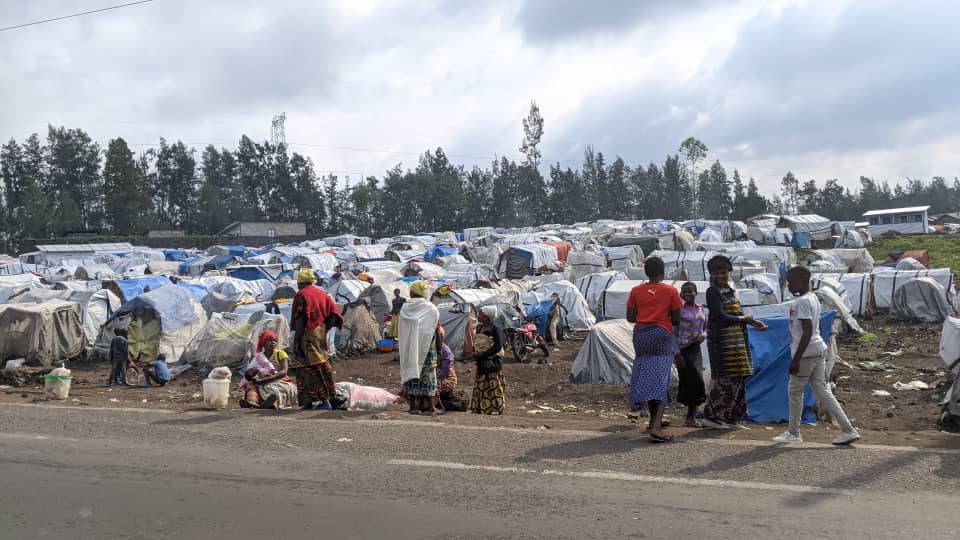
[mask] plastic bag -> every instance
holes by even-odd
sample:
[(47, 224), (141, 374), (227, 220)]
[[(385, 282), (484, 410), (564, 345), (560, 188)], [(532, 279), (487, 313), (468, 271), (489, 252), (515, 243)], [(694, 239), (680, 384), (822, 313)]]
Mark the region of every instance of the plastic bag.
[(44, 375), (45, 385), (45, 396), (49, 399), (64, 400), (68, 398), (72, 379), (71, 371), (62, 366), (53, 370), (48, 374)]
[(380, 411), (388, 409), (393, 404), (397, 402), (400, 398), (386, 390), (380, 388), (368, 386), (362, 386), (356, 385), (351, 390), (348, 405), (348, 410), (369, 411)]
[(225, 380), (231, 380), (231, 372), (229, 368), (225, 367), (217, 367), (210, 371), (208, 378), (212, 379)]

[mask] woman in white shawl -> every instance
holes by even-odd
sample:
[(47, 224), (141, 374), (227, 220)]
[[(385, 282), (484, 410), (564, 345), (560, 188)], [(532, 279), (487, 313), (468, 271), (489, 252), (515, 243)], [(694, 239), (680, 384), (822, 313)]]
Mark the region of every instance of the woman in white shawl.
[(418, 281), (410, 285), (410, 299), (403, 306), (399, 314), (398, 339), (401, 368), (400, 372), (404, 395), (409, 401), (409, 413), (417, 415), (423, 413), (434, 415), (443, 413), (439, 407), (437, 389), (437, 359), (443, 345), (443, 335), (439, 328), (439, 310), (426, 298), (429, 291), (429, 284), (424, 281)]

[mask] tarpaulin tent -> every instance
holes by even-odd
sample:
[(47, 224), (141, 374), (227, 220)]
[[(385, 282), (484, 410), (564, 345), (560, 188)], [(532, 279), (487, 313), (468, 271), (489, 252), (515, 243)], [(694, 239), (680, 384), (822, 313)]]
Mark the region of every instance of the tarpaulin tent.
[(642, 265), (644, 258), (644, 251), (638, 246), (624, 246), (620, 247), (608, 247), (603, 250), (607, 260), (607, 266), (614, 270), (624, 271), (627, 268)]
[(877, 309), (886, 310), (891, 307), (895, 290), (913, 278), (928, 277), (938, 282), (944, 289), (948, 302), (952, 305), (954, 297), (953, 275), (951, 268), (946, 268), (917, 271), (906, 271), (894, 270), (881, 267), (872, 271), (873, 281), (873, 294)]
[(197, 332), (201, 330), (207, 321), (207, 316), (203, 309), (190, 292), (180, 287), (169, 285), (150, 291), (124, 303), (102, 327), (95, 346), (97, 354), (107, 358), (112, 338), (116, 328), (126, 328), (129, 333), (130, 353), (135, 358), (140, 358), (145, 361), (155, 359), (158, 353), (163, 352), (170, 363), (175, 362)]
[(294, 266), (329, 272), (334, 272), (340, 264), (334, 255), (327, 253), (312, 253), (314, 254), (300, 255), (293, 259), (292, 263)]
[(474, 353), (475, 333), (477, 319), (475, 310), (472, 306), (464, 304), (459, 305), (443, 306), (438, 307), (440, 315), (439, 322), (445, 330), (445, 342), (451, 349), (457, 358)]
[(813, 273), (811, 280), (811, 287), (815, 290), (823, 286), (824, 281), (829, 286), (832, 281), (840, 284), (843, 290), (837, 290), (854, 315), (865, 316), (872, 315), (875, 311), (873, 288), (873, 274), (867, 273), (852, 273), (846, 274), (824, 273)]
[(943, 286), (932, 278), (926, 277), (918, 277), (907, 281), (898, 287), (894, 292), (890, 310), (891, 315), (902, 320), (926, 322), (941, 322), (954, 313)]
[(622, 318), (599, 322), (595, 325), (575, 358), (569, 377), (570, 382), (581, 384), (605, 384), (622, 385), (630, 383), (634, 352), (632, 339), (633, 325)]
[(196, 283), (185, 281), (180, 281), (175, 285), (189, 291), (197, 301), (202, 303), (204, 299), (210, 292), (206, 286)]
[(256, 299), (251, 292), (241, 291), (231, 295), (226, 295), (216, 292), (208, 292), (200, 303), (209, 317), (216, 313), (233, 312), (239, 304), (255, 303)]
[[(604, 319), (617, 318), (626, 318), (626, 306), (630, 293), (635, 286), (646, 283), (644, 280), (625, 280), (612, 282), (603, 295), (602, 315)], [(762, 304), (760, 292), (753, 289), (735, 289), (742, 305), (747, 306)], [(692, 281), (697, 287), (698, 291), (696, 302), (702, 304), (706, 303), (706, 293), (709, 283), (704, 281)], [(671, 285), (679, 291), (683, 284), (690, 280), (667, 280), (662, 282)]]
[(71, 290), (63, 289), (55, 290), (33, 289), (13, 298), (11, 303), (24, 304), (38, 304), (53, 300), (75, 302), (80, 305), (82, 324), (87, 347), (93, 346), (101, 327), (116, 310), (120, 308), (121, 303), (117, 296), (107, 289), (91, 290)]
[(263, 280), (267, 280), (274, 281), (283, 277), (293, 277), (294, 265), (284, 263), (282, 264), (258, 265), (250, 265), (232, 266), (225, 269), (228, 276), (234, 278), (248, 281)]
[(340, 304), (354, 303), (359, 299), (362, 292), (371, 285), (367, 282), (356, 280), (340, 280), (326, 288), (326, 292), (332, 297), (335, 303)]
[(266, 301), (271, 299), (276, 287), (272, 281), (264, 279), (254, 280), (246, 280), (225, 276), (207, 276), (191, 282), (200, 284), (207, 287), (210, 292), (215, 292), (225, 296), (234, 296), (241, 292), (248, 292), (252, 294), (257, 301)]
[(586, 275), (578, 279), (575, 284), (587, 302), (590, 309), (595, 315), (599, 315), (601, 312), (602, 297), (605, 290), (615, 281), (625, 280), (627, 275), (622, 272), (614, 271), (603, 272)]
[(167, 276), (144, 276), (144, 277), (120, 280), (108, 280), (103, 282), (103, 286), (115, 294), (124, 303), (128, 302), (140, 295), (144, 294), (145, 290), (148, 286), (151, 291), (156, 290), (166, 285), (171, 285), (172, 281)]
[[(348, 304), (343, 311), (343, 326), (344, 332), (338, 332), (337, 339), (337, 351), (349, 354), (362, 354), (375, 350), (379, 341), (382, 337), (380, 325), (374, 315), (365, 302), (360, 301), (354, 304)], [(340, 343), (342, 337), (350, 336), (346, 343)]]
[(575, 281), (579, 280), (581, 277), (602, 272), (606, 267), (606, 257), (601, 253), (589, 251), (572, 251), (568, 256), (567, 264), (569, 268), (570, 278)]
[(403, 272), (404, 276), (407, 277), (417, 276), (426, 279), (438, 279), (442, 278), (446, 275), (446, 271), (441, 267), (437, 265), (425, 262), (415, 261), (411, 261), (404, 267)]
[(498, 273), (508, 279), (520, 279), (527, 275), (533, 275), (542, 270), (550, 268), (558, 261), (557, 250), (554, 246), (541, 244), (525, 244), (518, 246), (512, 247), (503, 253), (498, 264)]
[(924, 266), (924, 268), (928, 268), (930, 264), (929, 252), (926, 250), (910, 250), (908, 251), (891, 253), (886, 256), (884, 263), (897, 263), (906, 258), (910, 258), (914, 259)]
[(86, 340), (82, 325), (80, 303), (57, 300), (50, 300), (40, 304), (12, 304), (0, 305), (0, 360), (5, 360), (11, 357), (22, 357), (31, 363), (36, 363), (46, 367), (52, 366), (57, 361), (63, 361), (79, 356), (86, 349)]
[(283, 316), (266, 313), (261, 311), (247, 314), (215, 313), (189, 343), (181, 356), (180, 360), (202, 370), (223, 366), (233, 369), (243, 369), (247, 364), (256, 350), (260, 334), (268, 330), (274, 332), (278, 339), (278, 349), (285, 349), (289, 343), (289, 323)]
[(469, 287), (477, 281), (494, 281), (499, 279), (499, 276), (494, 268), (488, 265), (476, 264), (454, 264), (444, 266), (446, 280), (456, 281), (459, 286), (464, 287)]
[[(791, 362), (789, 321), (787, 317), (762, 319), (769, 326), (765, 332), (757, 331), (752, 326), (748, 327), (749, 338), (754, 366), (754, 375), (747, 379), (746, 390), (749, 420), (760, 423), (783, 422), (789, 420), (789, 399), (787, 390), (789, 382), (789, 367)], [(815, 423), (816, 416), (812, 409), (815, 400), (808, 386), (804, 395), (804, 409), (802, 421), (806, 423)], [(820, 333), (825, 342), (830, 342), (830, 331), (836, 312), (821, 313)]]
[(596, 323), (596, 318), (593, 314), (584, 296), (576, 286), (568, 281), (563, 280), (542, 285), (537, 292), (548, 295), (557, 294), (560, 299), (568, 326), (571, 330), (582, 331), (591, 329)]
[(459, 248), (454, 246), (442, 245), (435, 245), (424, 254), (424, 259), (428, 262), (434, 262), (437, 257), (445, 257), (454, 255), (459, 253)]
[(190, 254), (186, 250), (172, 249), (164, 249), (162, 251), (167, 261), (183, 262), (189, 258)]
[(371, 310), (378, 323), (383, 321), (386, 314), (391, 313), (393, 299), (395, 298), (394, 291), (400, 289), (400, 296), (409, 300), (409, 285), (404, 282), (395, 282), (388, 284), (382, 284), (376, 283), (364, 289), (360, 295), (360, 299), (365, 299), (369, 304)]

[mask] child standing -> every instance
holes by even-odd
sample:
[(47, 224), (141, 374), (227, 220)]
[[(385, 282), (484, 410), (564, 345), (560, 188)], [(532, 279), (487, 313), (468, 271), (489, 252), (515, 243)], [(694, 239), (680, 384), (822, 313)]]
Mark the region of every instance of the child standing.
[(695, 302), (698, 291), (696, 284), (688, 282), (682, 285), (680, 295), (684, 303), (680, 310), (680, 321), (676, 334), (680, 351), (676, 358), (676, 363), (679, 379), (679, 388), (676, 401), (687, 406), (686, 427), (700, 427), (695, 418), (698, 407), (705, 402), (705, 387), (703, 379), (701, 345), (706, 338), (706, 316), (702, 307)]
[(840, 445), (850, 444), (860, 438), (860, 434), (854, 429), (845, 413), (830, 390), (826, 377), (826, 360), (827, 346), (820, 335), (820, 304), (818, 298), (810, 290), (810, 270), (803, 266), (795, 266), (788, 271), (787, 278), (789, 291), (796, 296), (790, 308), (790, 323), (792, 360), (790, 365), (789, 402), (789, 430), (773, 440), (779, 443), (802, 442), (799, 430), (802, 411), (804, 390), (809, 382), (819, 404), (831, 414), (840, 425), (842, 432), (833, 440), (833, 444)]
[(111, 342), (110, 349), (111, 370), (108, 382), (103, 386), (108, 387), (115, 384), (121, 386), (125, 385), (126, 374), (126, 370), (129, 360), (129, 346), (127, 338), (127, 331), (124, 329), (115, 329), (115, 336)]

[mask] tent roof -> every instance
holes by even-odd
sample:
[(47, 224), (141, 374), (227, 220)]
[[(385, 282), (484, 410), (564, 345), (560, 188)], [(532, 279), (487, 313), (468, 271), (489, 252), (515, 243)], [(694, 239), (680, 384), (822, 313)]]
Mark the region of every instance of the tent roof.
[(871, 210), (864, 213), (863, 216), (866, 217), (879, 215), (894, 214), (904, 213), (925, 212), (929, 210), (930, 206), (907, 207), (903, 208), (891, 209)]

